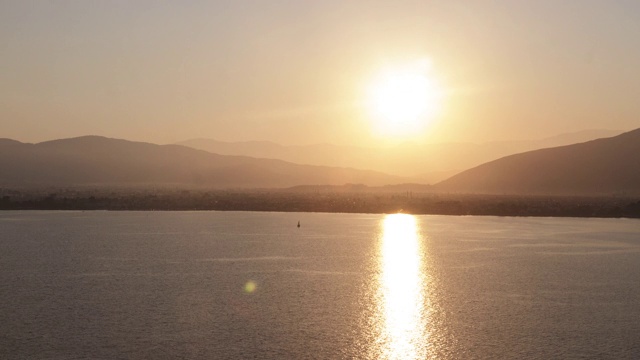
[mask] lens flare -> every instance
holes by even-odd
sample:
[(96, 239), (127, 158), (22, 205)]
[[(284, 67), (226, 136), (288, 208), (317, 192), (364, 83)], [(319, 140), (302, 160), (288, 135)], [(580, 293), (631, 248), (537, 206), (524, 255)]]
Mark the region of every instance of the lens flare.
[(254, 293), (255, 292), (257, 288), (257, 284), (253, 281), (248, 281), (244, 286), (244, 292), (248, 294)]

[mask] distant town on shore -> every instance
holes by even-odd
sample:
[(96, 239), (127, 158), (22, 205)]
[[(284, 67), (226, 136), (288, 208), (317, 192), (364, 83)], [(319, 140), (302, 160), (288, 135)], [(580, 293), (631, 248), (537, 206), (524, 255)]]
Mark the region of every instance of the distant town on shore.
[(134, 189), (46, 189), (25, 191), (0, 189), (0, 210), (92, 210), (201, 211), (205, 210), (228, 211), (320, 212), (351, 213), (398, 213), (446, 215), (528, 216), (563, 217), (640, 218), (640, 196), (539, 196), (456, 194), (437, 194), (420, 192), (383, 190), (354, 185), (340, 187), (310, 187), (302, 189), (264, 190), (184, 190), (158, 189), (154, 190)]

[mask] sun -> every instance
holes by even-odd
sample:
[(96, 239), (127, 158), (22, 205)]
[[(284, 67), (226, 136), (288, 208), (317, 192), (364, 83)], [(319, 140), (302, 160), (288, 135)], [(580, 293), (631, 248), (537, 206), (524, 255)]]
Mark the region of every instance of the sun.
[(414, 136), (424, 131), (437, 114), (441, 107), (442, 91), (432, 74), (429, 60), (422, 60), (416, 62), (384, 70), (375, 77), (368, 89), (367, 100), (367, 106), (376, 131), (385, 136), (401, 137)]

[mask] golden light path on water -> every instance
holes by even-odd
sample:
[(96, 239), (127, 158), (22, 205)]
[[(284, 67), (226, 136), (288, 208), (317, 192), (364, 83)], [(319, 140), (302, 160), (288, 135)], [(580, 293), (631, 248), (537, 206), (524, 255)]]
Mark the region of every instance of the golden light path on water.
[(427, 282), (422, 271), (422, 248), (415, 217), (407, 214), (393, 214), (385, 217), (383, 221), (383, 232), (380, 247), (380, 274), (378, 288), (378, 315), (384, 320), (379, 323), (379, 344), (383, 345), (380, 353), (382, 359), (423, 359), (428, 357), (429, 340), (428, 327), (428, 307), (425, 307), (424, 286)]

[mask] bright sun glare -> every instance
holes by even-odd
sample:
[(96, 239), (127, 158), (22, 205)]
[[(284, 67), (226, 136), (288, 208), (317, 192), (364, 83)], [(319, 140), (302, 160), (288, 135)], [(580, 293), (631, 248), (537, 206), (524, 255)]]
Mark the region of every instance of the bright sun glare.
[(377, 131), (386, 136), (400, 137), (414, 135), (425, 130), (440, 109), (442, 97), (442, 90), (431, 74), (431, 68), (429, 60), (422, 60), (404, 66), (388, 69), (377, 76), (369, 87), (367, 105)]

